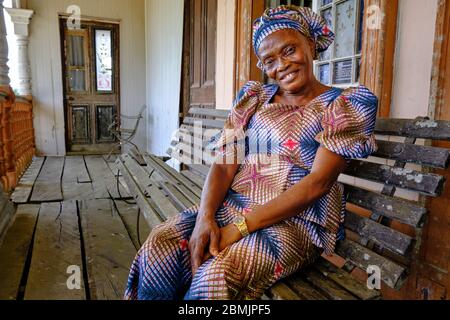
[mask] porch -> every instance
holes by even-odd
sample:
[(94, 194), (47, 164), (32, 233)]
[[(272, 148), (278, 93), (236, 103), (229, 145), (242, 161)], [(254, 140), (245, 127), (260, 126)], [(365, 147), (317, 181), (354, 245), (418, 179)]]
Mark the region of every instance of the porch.
[[(49, 0), (0, 0), (0, 147), (0, 179), (5, 192), (15, 191), (13, 199), (18, 205), (14, 224), (0, 242), (0, 286), (0, 299), (118, 299), (122, 297), (130, 262), (149, 230), (141, 216), (139, 224), (140, 232), (136, 232), (139, 216), (137, 206), (129, 204), (122, 177), (117, 177), (113, 162), (98, 156), (62, 157), (71, 151), (68, 137), (97, 139), (105, 133), (90, 127), (97, 113), (114, 114), (114, 110), (130, 115), (136, 114), (142, 105), (147, 104), (145, 116), (134, 141), (139, 147), (153, 155), (164, 156), (172, 135), (192, 108), (203, 107), (229, 110), (236, 91), (248, 80), (263, 80), (251, 48), (251, 22), (269, 4), (290, 3), (295, 0), (218, 0), (216, 9), (191, 10), (212, 0), (181, 1), (139, 0), (132, 5), (120, 0), (77, 1)], [(450, 18), (448, 0), (435, 0), (424, 3), (419, 0), (309, 1), (297, 0), (303, 4), (309, 3), (318, 12), (335, 14), (339, 5), (352, 2), (365, 4), (354, 6), (354, 10), (380, 8), (385, 18), (379, 27), (362, 29), (363, 46), (360, 53), (351, 56), (352, 68), (349, 79), (334, 78), (335, 69), (345, 71), (340, 59), (319, 61), (316, 72), (328, 66), (330, 72), (317, 73), (330, 85), (345, 80), (340, 86), (365, 84), (380, 97), (380, 117), (413, 119), (421, 115), (436, 120), (449, 120), (450, 93), (448, 77), (449, 43), (447, 34)], [(121, 25), (118, 45), (120, 53), (120, 99), (114, 102), (122, 109), (111, 108), (104, 100), (104, 109), (85, 108), (86, 101), (71, 100), (64, 94), (68, 86), (63, 83), (64, 60), (61, 56), (61, 31), (58, 27), (58, 20), (74, 12), (72, 5), (80, 10), (82, 21), (95, 19)], [(450, 286), (448, 226), (449, 185), (443, 196), (428, 203), (430, 215), (422, 240), (422, 250), (407, 284), (400, 292), (392, 291), (383, 292), (386, 299), (447, 299)], [(16, 83), (8, 78), (6, 32), (3, 28), (2, 3), (7, 5), (14, 27), (12, 34), (18, 41), (9, 49), (17, 56), (12, 69), (17, 69)], [(71, 116), (66, 111), (68, 102), (76, 106), (78, 114), (83, 114), (80, 130), (69, 131)], [(0, 200), (5, 212), (0, 211), (0, 236), (15, 211), (15, 206)], [(217, 25), (215, 39), (200, 22), (207, 19), (189, 19), (201, 11)], [(217, 43), (204, 52), (189, 52), (188, 47), (207, 47), (194, 42)], [(363, 19), (367, 25), (377, 25), (369, 9)], [(209, 95), (195, 94), (198, 88), (190, 85), (191, 80)], [(200, 30), (214, 39), (200, 37), (201, 33), (189, 33), (190, 29)], [(48, 156), (37, 158), (22, 178), (34, 155)], [(94, 91), (95, 82), (93, 78), (85, 81)], [(433, 145), (449, 148), (448, 142), (441, 141)], [(399, 192), (401, 197), (411, 200), (411, 194)], [(378, 192), (377, 185), (369, 184), (366, 188)], [(441, 169), (438, 173), (448, 177), (450, 172)], [(363, 183), (359, 178), (351, 183)]]
[(145, 240), (150, 230), (144, 219), (139, 218), (137, 205), (132, 204), (121, 177), (117, 175), (113, 158), (107, 160), (102, 156), (72, 156), (68, 157), (36, 157), (12, 194), (12, 200), (18, 204), (15, 219), (5, 236), (0, 247), (0, 300), (10, 299), (27, 300), (43, 299), (96, 300), (107, 300), (122, 299), (131, 262), (141, 242)]

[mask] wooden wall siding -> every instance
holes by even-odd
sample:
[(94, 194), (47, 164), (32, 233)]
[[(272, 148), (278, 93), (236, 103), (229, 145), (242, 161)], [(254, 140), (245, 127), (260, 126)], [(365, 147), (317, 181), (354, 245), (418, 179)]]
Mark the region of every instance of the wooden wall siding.
[[(363, 36), (362, 57), (360, 83), (366, 86), (373, 91), (380, 101), (379, 114), (380, 117), (389, 117), (392, 91), (395, 44), (398, 9), (398, 0), (365, 0), (365, 7), (363, 27)], [(376, 17), (377, 13), (370, 8), (380, 8), (379, 17)], [(381, 19), (379, 27), (374, 28), (377, 23), (376, 18)]]
[(444, 116), (445, 108), (445, 101), (444, 93), (449, 94), (448, 90), (445, 90), (445, 75), (450, 75), (450, 62), (447, 62), (448, 48), (448, 31), (450, 27), (450, 1), (446, 0), (438, 0), (438, 7), (436, 21), (436, 25), (434, 49), (433, 62), (431, 78), (430, 98), (429, 105), (429, 112), (428, 114), (431, 118), (440, 119)]
[(35, 153), (34, 132), (33, 124), (32, 105), (31, 101), (25, 99), (17, 96), (16, 98), (10, 87), (2, 87), (0, 91), (0, 180), (5, 191), (8, 192), (15, 187), (19, 178), (27, 168), (31, 161)]
[(257, 62), (257, 58), (252, 47), (252, 22), (264, 12), (265, 6), (265, 0), (237, 0), (236, 29), (236, 91), (237, 91), (249, 80), (263, 81), (263, 75), (260, 69), (256, 66)]
[[(443, 194), (437, 199), (431, 199), (428, 204), (429, 216), (423, 232), (421, 250), (418, 254), (416, 262), (412, 267), (411, 274), (402, 290), (396, 291), (385, 288), (383, 294), (390, 299), (409, 299), (434, 300), (449, 299), (450, 281), (450, 236), (449, 229), (450, 213), (448, 209), (450, 205), (450, 169), (445, 170), (435, 170), (434, 173), (444, 176), (447, 180)], [(434, 48), (429, 105), (429, 116), (437, 120), (450, 120), (450, 83), (449, 79), (450, 71), (450, 37), (448, 33), (450, 26), (450, 0), (438, 0)], [(450, 142), (441, 141), (432, 145), (437, 147), (450, 148)]]

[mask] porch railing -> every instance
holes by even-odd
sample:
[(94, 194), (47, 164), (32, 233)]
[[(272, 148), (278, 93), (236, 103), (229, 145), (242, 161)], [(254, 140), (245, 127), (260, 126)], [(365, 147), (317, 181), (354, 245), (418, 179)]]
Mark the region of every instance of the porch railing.
[(16, 186), (19, 179), (30, 164), (35, 153), (35, 143), (34, 138), (32, 101), (22, 97), (16, 97), (10, 88), (0, 89), (0, 180), (3, 186), (3, 189), (7, 192)]

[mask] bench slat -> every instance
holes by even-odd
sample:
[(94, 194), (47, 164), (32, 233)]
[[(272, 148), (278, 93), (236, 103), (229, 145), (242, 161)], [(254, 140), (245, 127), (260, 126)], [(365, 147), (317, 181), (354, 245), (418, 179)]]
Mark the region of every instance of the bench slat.
[(371, 300), (380, 299), (381, 295), (380, 290), (372, 290), (368, 289), (366, 283), (363, 283), (357, 280), (347, 272), (343, 270), (338, 268), (322, 258), (320, 258), (314, 263), (313, 267), (325, 276), (331, 279), (360, 299), (365, 300)]
[(151, 228), (155, 227), (160, 224), (163, 220), (154, 209), (150, 203), (145, 195), (145, 192), (141, 188), (137, 181), (136, 177), (127, 167), (124, 163), (122, 157), (117, 157), (116, 164), (122, 173), (126, 183), (129, 189), (131, 194), (133, 195), (147, 222)]
[(405, 189), (407, 189), (418, 192), (425, 195), (437, 197), (442, 191), (444, 182), (444, 178), (439, 175), (428, 173), (423, 173), (413, 170), (398, 168), (390, 166), (356, 160), (349, 163), (349, 165), (345, 171), (345, 174), (389, 185), (393, 185)]
[(204, 186), (204, 179), (203, 179), (199, 176), (192, 173), (191, 171), (187, 170), (182, 170), (181, 173), (188, 179), (194, 183), (201, 188), (205, 187)]
[(410, 163), (443, 169), (448, 167), (450, 162), (450, 150), (443, 148), (424, 146), (412, 144), (407, 144), (387, 141), (377, 140), (378, 150), (372, 154), (373, 156), (383, 158)]
[(171, 183), (162, 181), (160, 184), (161, 188), (165, 191), (173, 202), (174, 206), (181, 212), (195, 204), (188, 199), (178, 190)]
[(372, 241), (381, 247), (388, 249), (399, 254), (404, 255), (408, 253), (414, 240), (411, 237), (390, 228), (382, 225), (374, 221), (358, 215), (351, 212), (347, 211), (345, 221), (345, 227), (346, 227), (357, 234), (366, 241)]
[(450, 121), (439, 121), (407, 119), (378, 119), (376, 123), (375, 133), (385, 135), (389, 135), (419, 138), (441, 140), (450, 140)]
[(406, 277), (406, 268), (395, 263), (385, 257), (381, 256), (351, 240), (345, 239), (336, 246), (336, 253), (342, 257), (350, 261), (355, 265), (366, 271), (371, 264), (379, 267), (381, 271), (381, 280), (387, 284), (390, 288), (397, 289), (402, 285)]
[(221, 120), (203, 119), (199, 119), (188, 117), (187, 116), (184, 120), (184, 124), (193, 125), (194, 127), (195, 123), (201, 121), (203, 127), (217, 129), (223, 129), (223, 128), (225, 124), (225, 120)]
[(146, 153), (144, 155), (144, 161), (146, 161), (147, 165), (157, 168), (160, 173), (165, 177), (170, 179), (175, 178), (182, 184), (196, 194), (201, 193), (202, 190), (196, 185), (188, 179), (184, 177), (177, 171), (168, 165), (163, 161), (157, 157)]
[(304, 300), (327, 300), (330, 298), (322, 292), (317, 289), (305, 280), (300, 274), (294, 274), (282, 280), (282, 282), (297, 294)]
[[(280, 281), (275, 284), (269, 289), (268, 289), (267, 294), (271, 300), (305, 300), (305, 298), (301, 296), (290, 288), (289, 286), (284, 283)], [(324, 298), (319, 298), (319, 300), (326, 299), (326, 297), (322, 296)]]
[(188, 114), (194, 117), (197, 116), (207, 116), (219, 118), (227, 118), (230, 112), (230, 110), (213, 109), (209, 108), (199, 108), (193, 107), (189, 109)]
[(317, 288), (326, 295), (329, 299), (336, 300), (356, 300), (357, 298), (333, 281), (331, 281), (325, 277), (325, 276), (314, 269), (310, 268), (304, 272), (303, 277), (310, 283)]
[(419, 227), (423, 225), (424, 221), (424, 217), (427, 212), (427, 209), (409, 201), (384, 195), (345, 184), (344, 185), (347, 198), (347, 202), (352, 203), (360, 207), (370, 210), (375, 213), (401, 222), (415, 227)]

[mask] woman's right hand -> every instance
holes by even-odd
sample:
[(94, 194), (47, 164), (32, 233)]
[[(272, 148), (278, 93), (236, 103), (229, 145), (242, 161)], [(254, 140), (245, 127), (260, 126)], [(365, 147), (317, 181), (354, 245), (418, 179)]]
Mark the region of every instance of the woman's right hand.
[(191, 257), (191, 262), (192, 276), (194, 276), (197, 270), (209, 256), (216, 256), (219, 252), (220, 234), (220, 230), (213, 216), (199, 215), (189, 242), (189, 249)]

